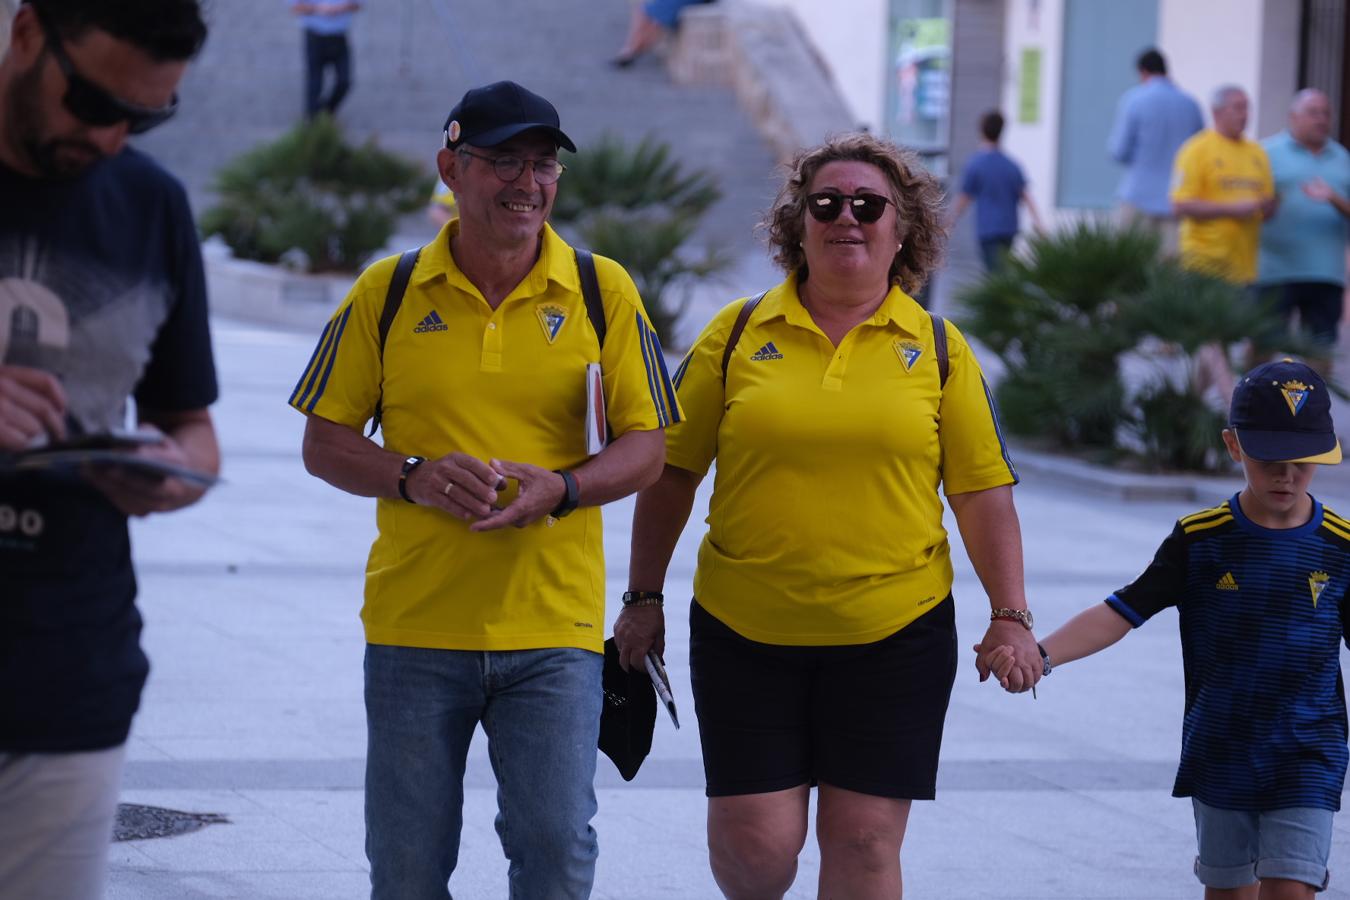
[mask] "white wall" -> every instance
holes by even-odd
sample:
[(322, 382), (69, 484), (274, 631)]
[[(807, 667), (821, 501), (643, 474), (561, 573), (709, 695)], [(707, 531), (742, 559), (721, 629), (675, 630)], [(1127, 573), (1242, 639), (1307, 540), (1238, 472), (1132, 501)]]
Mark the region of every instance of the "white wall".
[[(1248, 137), (1253, 137), (1263, 103), (1261, 70), (1264, 11), (1265, 0), (1159, 0), (1159, 47), (1168, 61), (1169, 74), (1181, 88), (1196, 97), (1205, 111), (1206, 121), (1210, 123), (1209, 108), (1210, 96), (1215, 88), (1230, 83), (1242, 87), (1252, 100)], [(1288, 98), (1273, 98), (1272, 102), (1284, 104)], [(1269, 0), (1275, 3), (1291, 3), (1291, 0)]]
[(780, 4), (793, 10), (849, 105), (852, 119), (879, 133), (884, 114), (888, 9), (887, 0), (779, 0)]
[[(1005, 37), (1005, 62), (1001, 107), (1007, 121), (1002, 142), (1005, 151), (1021, 164), (1030, 184), (1031, 196), (1042, 211), (1053, 210), (1058, 154), (1062, 32), (1064, 13), (1064, 0), (1008, 0)], [(1033, 124), (1019, 123), (1021, 73), (1020, 69), (1024, 48), (1038, 48), (1041, 52), (1039, 120)], [(975, 128), (977, 123), (953, 123), (953, 127)]]

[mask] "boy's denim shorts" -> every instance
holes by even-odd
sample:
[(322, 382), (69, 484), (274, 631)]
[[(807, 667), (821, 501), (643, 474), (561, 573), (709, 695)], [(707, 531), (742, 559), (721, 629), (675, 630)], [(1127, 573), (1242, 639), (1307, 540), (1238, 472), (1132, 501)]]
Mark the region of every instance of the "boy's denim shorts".
[(1319, 891), (1326, 889), (1329, 877), (1327, 863), (1330, 852), (1333, 811), (1315, 808), (1291, 808), (1258, 812), (1226, 810), (1213, 807), (1192, 798), (1197, 832), (1198, 854), (1195, 864), (1195, 875), (1207, 888), (1232, 889), (1252, 884), (1261, 879), (1286, 879), (1309, 884)]

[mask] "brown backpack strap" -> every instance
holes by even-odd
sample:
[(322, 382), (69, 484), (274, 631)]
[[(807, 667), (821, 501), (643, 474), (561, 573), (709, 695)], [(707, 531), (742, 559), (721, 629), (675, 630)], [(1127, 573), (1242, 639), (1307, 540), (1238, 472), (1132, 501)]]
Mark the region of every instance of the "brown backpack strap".
[(722, 359), (722, 377), (725, 384), (732, 354), (754, 310), (767, 293), (767, 290), (747, 300), (742, 304), (728, 337)]
[(944, 389), (949, 376), (949, 358), (945, 319), (929, 311), (929, 314), (933, 324), (935, 355), (940, 381), (940, 389)]

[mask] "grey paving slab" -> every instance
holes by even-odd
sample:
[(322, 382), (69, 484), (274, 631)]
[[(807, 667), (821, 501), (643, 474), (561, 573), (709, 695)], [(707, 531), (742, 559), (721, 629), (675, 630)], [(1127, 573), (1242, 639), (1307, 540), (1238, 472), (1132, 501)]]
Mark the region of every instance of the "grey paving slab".
[[(132, 802), (227, 815), (231, 822), (179, 837), (115, 845), (109, 898), (357, 898), (366, 893), (361, 791), (365, 740), (360, 677), (363, 644), (358, 616), (364, 561), (373, 529), (372, 503), (340, 494), (306, 475), (298, 459), (301, 418), (282, 405), (292, 380), (309, 357), (312, 336), (218, 320), (214, 334), (224, 389), (216, 414), (226, 452), (226, 482), (197, 508), (133, 525), (152, 674), (132, 738), (123, 798)], [(1159, 900), (1200, 896), (1190, 871), (1193, 842), (1189, 805), (1168, 796), (1179, 746), (1183, 689), (1175, 617), (1165, 613), (1105, 652), (1056, 671), (1033, 699), (979, 684), (967, 661), (958, 673), (946, 728), (937, 802), (915, 804), (903, 855), (908, 895), (922, 899)], [(606, 759), (599, 762), (597, 827), (602, 847), (594, 895), (599, 898), (700, 900), (717, 896), (706, 862), (701, 761), (688, 684), (687, 606), (671, 601), (668, 661), (686, 727), (678, 732), (660, 720), (651, 756), (634, 782), (625, 785)], [(1196, 506), (1182, 500), (1121, 501), (1066, 488), (1048, 472), (1028, 473), (1016, 493), (1024, 531), (1029, 594), (1043, 628), (1051, 628), (1128, 580), (1145, 564), (1175, 518)], [(481, 734), (469, 752), (462, 865), (451, 884), (459, 898), (505, 897), (505, 862), (493, 828), (495, 792)], [(963, 649), (983, 634), (987, 611), (982, 591), (956, 541), (957, 622)], [(631, 500), (608, 509), (605, 528), (610, 594), (624, 584)], [(672, 561), (669, 597), (689, 596), (707, 486)], [(1350, 863), (1350, 824), (1342, 821), (1334, 832), (1330, 897), (1350, 897), (1339, 884)], [(814, 897), (819, 855), (809, 839), (791, 898)]]

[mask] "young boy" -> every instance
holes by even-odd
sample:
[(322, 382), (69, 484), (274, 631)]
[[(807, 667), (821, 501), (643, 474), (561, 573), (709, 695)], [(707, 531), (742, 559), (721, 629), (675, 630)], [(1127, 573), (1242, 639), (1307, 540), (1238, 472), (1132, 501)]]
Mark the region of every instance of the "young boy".
[(1018, 201), (1026, 205), (1036, 231), (1044, 230), (1037, 210), (1026, 188), (1027, 182), (1019, 165), (1001, 150), (999, 143), (1005, 120), (997, 110), (982, 115), (979, 126), (982, 138), (980, 149), (967, 163), (962, 175), (961, 192), (951, 213), (950, 223), (953, 227), (971, 203), (976, 205), (976, 232), (985, 269), (991, 272), (1000, 268), (1019, 230)]
[[(1339, 464), (1342, 453), (1332, 423), (1327, 387), (1311, 367), (1285, 359), (1255, 368), (1236, 386), (1223, 439), (1232, 458), (1243, 465), (1246, 488), (1224, 504), (1181, 518), (1142, 576), (1098, 605), (1077, 615), (1042, 642), (1047, 670), (1102, 650), (1167, 606), (1178, 606), (1186, 686), (1181, 758), (1173, 795), (1192, 798), (1199, 846), (1195, 868), (1208, 900), (1309, 898), (1326, 886), (1333, 811), (1338, 810), (1347, 764), (1347, 721), (1339, 663), (1339, 641), (1347, 639), (1350, 525), (1307, 493), (1316, 464)], [(1011, 649), (1000, 647), (987, 660), (1001, 682), (1012, 666)]]

